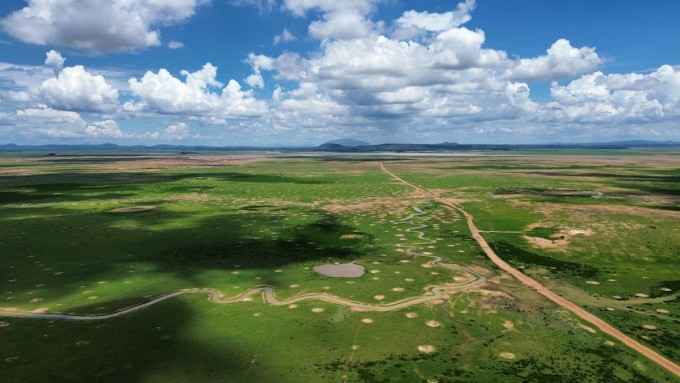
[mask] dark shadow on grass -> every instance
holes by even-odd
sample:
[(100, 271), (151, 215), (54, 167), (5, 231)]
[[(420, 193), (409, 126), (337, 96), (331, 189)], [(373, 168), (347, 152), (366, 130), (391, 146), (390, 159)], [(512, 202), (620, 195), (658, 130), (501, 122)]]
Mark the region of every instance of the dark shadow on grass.
[[(111, 172), (92, 173), (88, 172), (82, 173), (77, 172), (53, 174), (43, 174), (28, 176), (16, 176), (10, 175), (0, 176), (0, 182), (3, 186), (0, 191), (8, 191), (29, 192), (39, 194), (44, 194), (58, 192), (75, 194), (92, 190), (105, 190), (110, 187), (119, 190), (139, 190), (134, 187), (151, 186), (149, 185), (160, 186), (165, 183), (208, 177), (222, 181), (262, 183), (322, 184), (326, 182), (320, 180), (299, 178), (272, 174), (254, 174), (238, 172), (195, 172), (190, 171), (181, 173)], [(15, 190), (23, 188), (31, 189), (29, 191)], [(191, 188), (196, 188), (196, 185), (187, 185)], [(173, 185), (169, 191), (178, 186)]]
[[(95, 307), (105, 306), (107, 313), (148, 299), (147, 294), (160, 295), (180, 288), (209, 287), (199, 276), (210, 270), (225, 271), (225, 276), (239, 264), (241, 269), (254, 269), (266, 271), (292, 264), (311, 261), (321, 263), (362, 259), (376, 251), (370, 246), (372, 239), (367, 233), (360, 238), (341, 239), (342, 234), (355, 233), (354, 227), (343, 225), (336, 216), (317, 211), (318, 220), (292, 226), (285, 219), (291, 212), (234, 210), (218, 215), (194, 219), (192, 214), (166, 211), (162, 209), (130, 213), (85, 213), (64, 209), (43, 208), (4, 208), (6, 213), (0, 221), (3, 238), (0, 248), (0, 288), (26, 300), (37, 296), (47, 302), (83, 292), (103, 280), (119, 280), (137, 275), (127, 273), (140, 271), (173, 276), (173, 285), (167, 287), (154, 285), (126, 295), (121, 302), (98, 300)], [(263, 228), (275, 228), (276, 234), (261, 232)], [(260, 283), (278, 284), (274, 278)], [(87, 314), (81, 306), (72, 310)], [(35, 288), (39, 284), (50, 288)]]
[[(192, 275), (203, 269), (213, 269), (232, 270), (237, 263), (241, 268), (268, 269), (280, 267), (290, 264), (312, 261), (326, 262), (330, 260), (335, 261), (355, 260), (366, 256), (374, 251), (368, 245), (373, 241), (371, 237), (365, 236), (360, 239), (339, 239), (342, 234), (355, 232), (351, 226), (343, 225), (334, 215), (326, 214), (314, 223), (285, 228), (276, 238), (268, 237), (251, 238), (248, 234), (240, 236), (233, 230), (228, 239), (194, 244), (165, 246), (160, 250), (145, 257), (143, 261), (153, 263), (159, 271), (175, 273), (185, 279), (190, 279)], [(239, 216), (256, 217), (253, 213)]]
[[(198, 343), (186, 334), (195, 334), (196, 328), (190, 328), (198, 313), (190, 308), (198, 302), (194, 299), (191, 303), (180, 299), (172, 299), (145, 310), (105, 321), (84, 322), (68, 321), (49, 321), (26, 319), (11, 319), (12, 323), (3, 334), (3, 341), (0, 347), (3, 365), (2, 382), (52, 382), (59, 383), (104, 382), (134, 382), (165, 378), (174, 381), (204, 381), (237, 382), (243, 375), (242, 371), (249, 367), (254, 352), (236, 338), (223, 336), (223, 342)], [(259, 382), (276, 382), (272, 371), (259, 367), (250, 375)], [(6, 363), (4, 359), (10, 357), (19, 357), (11, 363)], [(223, 323), (233, 327), (234, 323)]]

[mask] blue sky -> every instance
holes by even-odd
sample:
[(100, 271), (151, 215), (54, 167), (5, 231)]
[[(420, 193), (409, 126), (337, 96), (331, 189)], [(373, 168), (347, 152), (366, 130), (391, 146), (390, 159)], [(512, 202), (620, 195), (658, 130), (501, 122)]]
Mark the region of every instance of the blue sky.
[(347, 0), (140, 0), (132, 3), (121, 0), (6, 0), (0, 3), (0, 144), (83, 143), (241, 145), (314, 145), (336, 138), (359, 138), (373, 143), (394, 142), (530, 143), (609, 141), (635, 139), (680, 140), (680, 1), (609, 1), (469, 0), (465, 1)]

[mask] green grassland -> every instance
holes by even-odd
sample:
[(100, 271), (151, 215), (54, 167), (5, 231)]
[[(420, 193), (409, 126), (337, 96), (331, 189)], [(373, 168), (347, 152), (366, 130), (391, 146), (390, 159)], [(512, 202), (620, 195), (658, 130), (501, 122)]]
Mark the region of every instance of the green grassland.
[[(227, 298), (259, 285), (272, 285), (279, 300), (311, 293), (324, 293), (377, 306), (424, 294), (429, 286), (451, 284), (467, 275), (460, 270), (424, 266), (428, 253), (483, 274), (489, 282), (476, 288), (450, 293), (448, 299), (389, 312), (358, 312), (342, 306), (309, 300), (292, 307), (267, 305), (261, 299), (221, 305), (207, 301), (205, 295), (184, 295), (117, 318), (88, 322), (0, 317), (0, 362), (4, 382), (70, 382), (218, 382), (650, 382), (675, 381), (668, 372), (537, 295), (495, 268), (471, 238), (466, 222), (458, 214), (390, 178), (380, 170), (377, 157), (302, 157), (202, 156), (198, 159), (156, 155), (124, 158), (104, 156), (2, 158), (0, 166), (0, 308), (86, 314), (110, 313), (180, 289), (200, 287), (219, 289)], [(457, 199), (475, 218), (484, 235), (500, 256), (556, 291), (678, 363), (680, 344), (679, 262), (680, 157), (663, 152), (654, 158), (616, 154), (615, 158), (542, 155), (529, 157), (382, 158), (388, 167), (406, 179), (448, 198)], [(311, 271), (316, 264), (353, 261), (365, 266), (368, 272), (359, 279), (327, 278)], [(552, 241), (551, 237), (571, 228), (589, 232), (570, 236), (566, 246), (539, 249), (524, 236)], [(419, 257), (404, 252), (403, 245), (414, 245)], [(409, 229), (419, 226), (425, 240)], [(406, 219), (417, 208), (425, 212)]]

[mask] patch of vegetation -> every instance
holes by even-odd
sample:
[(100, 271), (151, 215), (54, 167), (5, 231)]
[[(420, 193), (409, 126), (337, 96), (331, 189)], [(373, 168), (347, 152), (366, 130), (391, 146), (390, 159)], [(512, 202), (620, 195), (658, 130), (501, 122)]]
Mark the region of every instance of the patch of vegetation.
[(539, 255), (520, 248), (506, 241), (496, 241), (489, 244), (497, 255), (513, 264), (533, 265), (547, 268), (550, 272), (558, 274), (565, 274), (590, 278), (595, 277), (598, 273), (598, 269), (592, 266), (579, 263), (559, 260), (551, 257)]
[(527, 232), (527, 236), (542, 238), (550, 240), (556, 239), (554, 237), (555, 234), (559, 233), (560, 230), (555, 228), (541, 227), (535, 227)]

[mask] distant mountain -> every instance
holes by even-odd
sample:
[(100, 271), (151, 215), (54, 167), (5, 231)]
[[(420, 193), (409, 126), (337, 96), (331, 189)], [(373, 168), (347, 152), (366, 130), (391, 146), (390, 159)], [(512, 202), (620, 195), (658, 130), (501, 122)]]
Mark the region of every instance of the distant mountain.
[(335, 144), (340, 145), (344, 147), (355, 147), (365, 146), (369, 146), (373, 145), (369, 143), (364, 141), (352, 139), (336, 139), (327, 142), (322, 145), (329, 144)]
[(376, 152), (431, 152), (454, 151), (488, 151), (538, 150), (557, 149), (624, 149), (647, 148), (673, 148), (680, 147), (680, 142), (670, 141), (657, 141), (634, 140), (628, 141), (597, 143), (565, 143), (543, 144), (462, 144), (445, 142), (437, 144), (425, 144), (391, 143), (375, 145), (350, 147), (329, 143), (321, 145), (314, 150), (318, 151), (339, 152), (367, 153)]
[(458, 151), (502, 151), (525, 150), (574, 149), (626, 149), (649, 148), (680, 148), (680, 142), (674, 141), (657, 141), (637, 140), (613, 142), (591, 143), (518, 144), (461, 144), (448, 142), (432, 144), (389, 143), (374, 145), (358, 140), (342, 139), (327, 142), (315, 148), (305, 147), (257, 147), (241, 146), (223, 147), (183, 145), (162, 145), (147, 146), (139, 145), (127, 146), (112, 144), (105, 144), (95, 145), (91, 144), (69, 145), (64, 144), (32, 145), (0, 144), (0, 152), (47, 152), (51, 155), (132, 155), (147, 154), (151, 152), (189, 154), (200, 152), (214, 152), (259, 151), (292, 152), (308, 151), (329, 152), (365, 153), (384, 152), (435, 152)]

